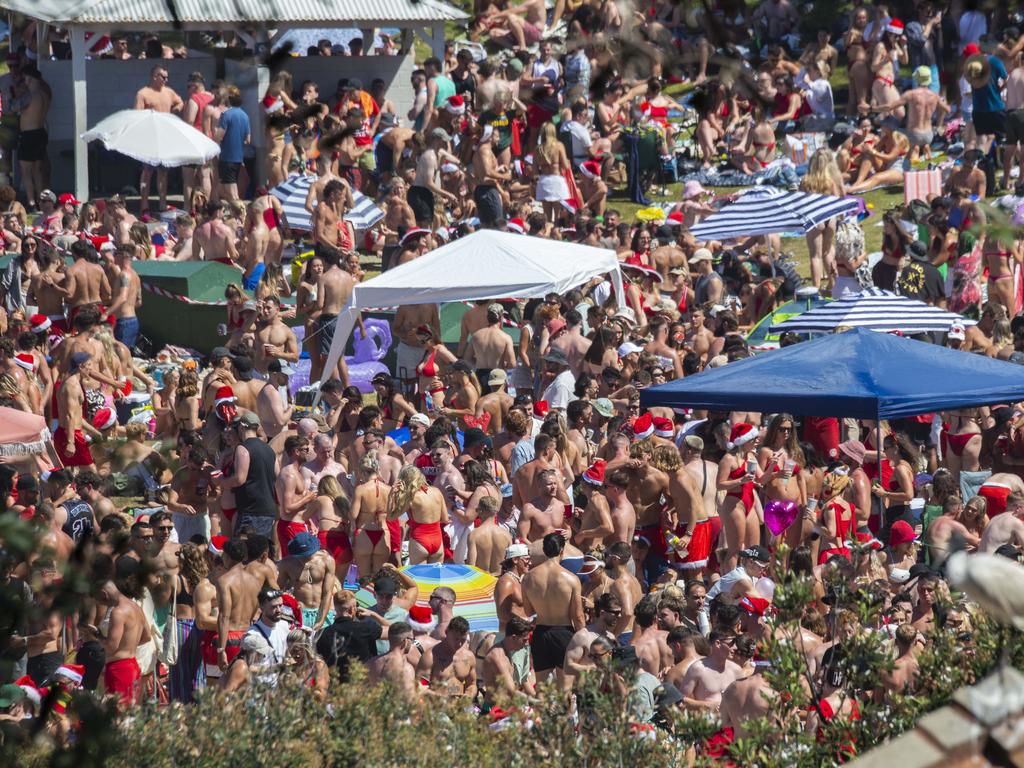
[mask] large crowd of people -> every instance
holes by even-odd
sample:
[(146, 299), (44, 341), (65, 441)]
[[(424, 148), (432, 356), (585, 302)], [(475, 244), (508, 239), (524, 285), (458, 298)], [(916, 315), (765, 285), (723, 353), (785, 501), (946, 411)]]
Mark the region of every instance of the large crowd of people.
[[(772, 602), (778, 579), (807, 578), (815, 590), (793, 637), (822, 696), (805, 721), (857, 717), (857, 699), (914, 692), (919, 652), (945, 631), (969, 645), (976, 606), (948, 588), (942, 564), (957, 545), (1018, 560), (1024, 550), (1024, 411), (1011, 402), (887, 422), (641, 406), (640, 390), (750, 357), (744, 334), (807, 283), (836, 298), (872, 285), (979, 319), (925, 339), (966, 353), (1024, 362), (1020, 171), (1024, 133), (1024, 38), (1001, 7), (990, 14), (974, 2), (860, 3), (814, 30), (791, 0), (710, 3), (697, 12), (663, 0), (640, 4), (528, 0), (477, 7), (467, 38), (412, 72), (414, 103), (398, 110), (384, 81), (341, 80), (331, 96), (279, 69), (262, 95), (263, 114), (247, 114), (239, 87), (196, 74), (172, 84), (160, 59), (183, 54), (147, 39), (152, 78), (136, 92), (135, 108), (174, 113), (221, 144), (218, 160), (183, 169), (184, 203), (168, 212), (168, 169), (142, 167), (138, 194), (85, 201), (49, 190), (47, 115), (52, 94), (37, 62), (66, 54), (59, 30), (11, 53), (0, 90), (12, 184), (0, 189), (3, 246), (12, 255), (0, 282), (0, 406), (43, 417), (52, 430), (52, 451), (0, 465), (5, 514), (22, 517), (39, 539), (28, 555), (0, 552), (0, 582), (32, 608), (1, 650), (0, 719), (27, 723), (39, 714), (40, 688), (105, 692), (127, 709), (146, 701), (190, 702), (206, 686), (235, 691), (297, 684), (320, 699), (363, 664), (370, 685), (390, 684), (412, 703), (461, 696), (485, 713), (572, 692), (597, 668), (629, 669), (622, 695), (637, 723), (651, 723), (675, 707), (706, 712), (721, 730), (701, 750), (717, 755), (774, 701), (759, 648), (783, 631)], [(367, 395), (352, 383), (344, 360), (325, 371), (338, 316), (368, 269), (393, 269), (480, 228), (603, 247), (618, 253), (626, 285), (618, 298), (607, 275), (563, 294), (474, 303), (462, 316), (459, 339), (443, 339), (438, 305), (403, 304), (389, 317), (397, 355)], [(919, 199), (881, 213), (882, 253), (869, 255), (857, 220), (828, 221), (807, 233), (807, 274), (783, 257), (778, 235), (701, 242), (689, 231), (734, 193), (714, 194), (730, 178), (841, 196), (904, 183), (908, 174), (935, 168), (943, 181)], [(224, 325), (209, 354), (149, 348), (137, 315), (149, 295), (133, 266), (145, 260), (220, 261), (238, 269), (224, 293)], [(440, 562), (472, 566), (493, 577), (498, 633), (473, 629), (447, 585), (425, 593), (404, 566)], [(873, 691), (852, 691), (834, 668), (846, 639), (859, 632), (885, 633), (895, 666)], [(306, 202), (312, 231), (294, 232), (271, 188), (296, 172), (315, 174)], [(682, 174), (678, 201), (632, 216), (616, 201)], [(834, 597), (847, 588), (868, 591), (884, 605), (879, 626), (865, 626)], [(93, 590), (73, 608), (52, 598), (70, 563), (84, 570)], [(368, 231), (345, 219), (359, 194), (373, 199), (385, 215)], [(289, 383), (302, 365), (319, 388), (319, 407), (297, 401)], [(846, 66), (848, 99), (837, 104), (829, 78)], [(60, 734), (75, 734), (62, 705), (49, 714)], [(253, 132), (265, 131), (266, 156), (252, 162)], [(113, 36), (113, 58), (131, 58), (127, 38)], [(309, 55), (349, 53), (326, 41)], [(806, 141), (806, 158), (793, 156), (792, 137)]]

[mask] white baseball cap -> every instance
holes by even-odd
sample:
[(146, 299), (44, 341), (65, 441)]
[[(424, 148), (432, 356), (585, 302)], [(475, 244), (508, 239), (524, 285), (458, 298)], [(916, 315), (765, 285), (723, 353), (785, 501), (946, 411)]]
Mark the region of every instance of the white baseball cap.
[(963, 323), (956, 321), (951, 324), (951, 325), (947, 334), (947, 338), (951, 340), (958, 340), (963, 341), (966, 337), (966, 329)]
[(643, 347), (631, 341), (626, 341), (619, 346), (617, 351), (620, 358), (623, 358), (632, 353), (643, 353)]

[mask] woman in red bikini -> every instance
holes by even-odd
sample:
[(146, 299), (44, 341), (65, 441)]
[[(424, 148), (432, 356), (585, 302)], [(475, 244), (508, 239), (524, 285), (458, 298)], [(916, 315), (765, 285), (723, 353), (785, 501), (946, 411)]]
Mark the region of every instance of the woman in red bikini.
[(444, 406), (445, 389), (441, 373), (443, 368), (455, 362), (457, 358), (434, 333), (430, 326), (422, 325), (417, 328), (415, 333), (424, 351), (423, 358), (416, 370), (418, 378), (417, 383), (417, 390), (421, 397), (423, 410), (428, 413), (441, 410)]
[(798, 522), (801, 510), (806, 503), (807, 489), (801, 468), (805, 465), (805, 459), (796, 436), (794, 418), (788, 414), (778, 414), (770, 420), (764, 436), (763, 443), (756, 453), (764, 491), (765, 518), (773, 535), (778, 535), (778, 528), (788, 520), (789, 524), (785, 529), (785, 540), (791, 550), (799, 546), (809, 533), (812, 526), (810, 521)]
[(423, 475), (415, 465), (406, 465), (401, 470), (387, 510), (387, 519), (398, 519), (404, 514), (408, 514), (408, 552), (410, 565), (426, 562), (432, 563), (441, 562), (445, 555), (442, 529), (449, 521), (444, 496), (439, 489), (427, 483)]
[(355, 530), (353, 541), (354, 556), (360, 578), (370, 577), (377, 572), (390, 557), (390, 536), (386, 524), (389, 500), (393, 489), (380, 479), (377, 452), (368, 452), (361, 458), (355, 474), (356, 484), (350, 513)]
[[(877, 438), (879, 430), (878, 423), (872, 420), (861, 420), (860, 424), (864, 435), (863, 443), (866, 450), (862, 468), (872, 484), (879, 482), (887, 488), (892, 475), (893, 467), (885, 457), (884, 452), (877, 445)], [(881, 528), (883, 518), (884, 504), (879, 497), (872, 497), (872, 508), (868, 516), (868, 529), (877, 536)], [(880, 424), (880, 431), (883, 436), (890, 434), (892, 430), (888, 422), (884, 419)]]
[(946, 465), (956, 482), (959, 483), (961, 471), (976, 472), (981, 470), (980, 458), (982, 447), (982, 421), (987, 418), (987, 409), (979, 408), (969, 408), (945, 414), (943, 429), (940, 435), (940, 441)]
[(988, 291), (990, 301), (996, 301), (1005, 307), (1010, 318), (1016, 314), (1016, 292), (1015, 269), (1019, 267), (1024, 256), (1012, 238), (998, 237), (988, 233), (985, 238), (983, 249), (983, 258), (989, 274)]
[(727, 451), (718, 464), (717, 489), (726, 493), (719, 512), (727, 544), (727, 552), (722, 564), (722, 572), (727, 573), (737, 566), (739, 551), (760, 541), (760, 517), (754, 510), (758, 505), (755, 489), (755, 482), (760, 476), (756, 455), (760, 434), (758, 428), (746, 423), (733, 424), (726, 447)]
[(316, 528), (321, 547), (334, 558), (339, 579), (344, 580), (348, 565), (353, 559), (353, 553), (349, 535), (351, 504), (336, 477), (328, 474), (321, 478), (317, 488), (318, 497), (310, 503), (309, 519)]
[(875, 480), (871, 492), (886, 503), (886, 508), (883, 529), (886, 535), (893, 521), (906, 517), (909, 512), (908, 505), (915, 495), (914, 482), (915, 470), (920, 458), (917, 450), (906, 435), (894, 433), (885, 437), (883, 441), (884, 455), (893, 468), (891, 479), (884, 485)]
[[(215, 523), (212, 527), (215, 534), (230, 535), (232, 531), (233, 519), (237, 511), (234, 490), (221, 487), (218, 500), (219, 516), (219, 526)], [(234, 472), (234, 454), (239, 442), (236, 430), (232, 429), (223, 429), (221, 438), (224, 448), (219, 457), (218, 466), (224, 476), (232, 476)]]
[(821, 536), (819, 543), (818, 565), (821, 565), (834, 555), (840, 555), (850, 560), (849, 542), (853, 537), (856, 526), (856, 516), (852, 505), (843, 498), (843, 493), (851, 481), (845, 469), (842, 468), (826, 475), (821, 494), (821, 506), (818, 529)]

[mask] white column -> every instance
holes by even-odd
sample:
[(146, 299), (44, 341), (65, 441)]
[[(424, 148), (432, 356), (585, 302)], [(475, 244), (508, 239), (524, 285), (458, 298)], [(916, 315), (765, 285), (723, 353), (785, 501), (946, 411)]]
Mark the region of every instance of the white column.
[(80, 136), (87, 131), (87, 92), (85, 30), (80, 26), (71, 26), (70, 37), (72, 53), (73, 103), (74, 114), (73, 131), (75, 173), (75, 195), (80, 200), (89, 200), (88, 147)]

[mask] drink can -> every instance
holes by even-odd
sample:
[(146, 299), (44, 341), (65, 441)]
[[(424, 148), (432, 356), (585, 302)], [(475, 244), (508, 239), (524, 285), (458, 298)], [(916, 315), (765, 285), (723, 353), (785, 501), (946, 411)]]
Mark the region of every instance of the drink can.
[(754, 459), (749, 459), (746, 464), (746, 473), (750, 475), (756, 475), (758, 468), (758, 462)]

